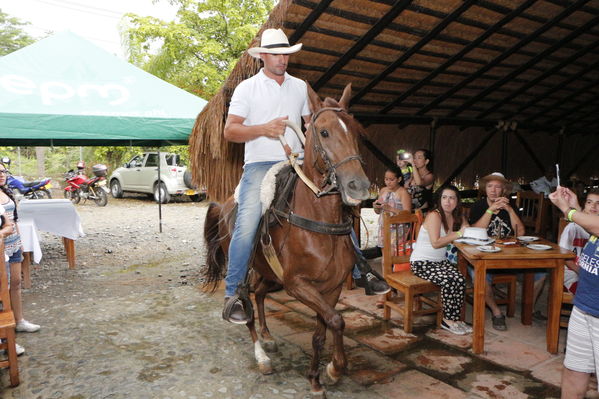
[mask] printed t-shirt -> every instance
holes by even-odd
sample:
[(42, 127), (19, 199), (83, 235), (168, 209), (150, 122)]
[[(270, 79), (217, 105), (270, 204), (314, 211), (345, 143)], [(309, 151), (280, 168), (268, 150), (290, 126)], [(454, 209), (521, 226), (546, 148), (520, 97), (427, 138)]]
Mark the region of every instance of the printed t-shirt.
[(599, 240), (596, 236), (592, 235), (583, 249), (578, 259), (578, 264), (580, 267), (578, 285), (574, 301), (574, 305), (583, 311), (595, 317), (599, 317)]
[[(560, 247), (567, 249), (573, 252), (577, 255), (575, 262), (578, 262), (578, 258), (582, 252), (583, 248), (586, 244), (590, 235), (589, 233), (580, 226), (575, 223), (569, 223), (564, 229), (560, 238), (560, 242), (559, 243)], [(565, 266), (564, 273), (564, 287), (570, 292), (575, 293), (579, 274)]]
[[(498, 213), (491, 216), (491, 220), (487, 228), (487, 233), (489, 237), (506, 237), (513, 234), (509, 213), (505, 210), (501, 209)], [(471, 208), (469, 223), (472, 225), (478, 221), (485, 213), (489, 206), (486, 197), (474, 203)], [(517, 210), (513, 209), (517, 212)]]

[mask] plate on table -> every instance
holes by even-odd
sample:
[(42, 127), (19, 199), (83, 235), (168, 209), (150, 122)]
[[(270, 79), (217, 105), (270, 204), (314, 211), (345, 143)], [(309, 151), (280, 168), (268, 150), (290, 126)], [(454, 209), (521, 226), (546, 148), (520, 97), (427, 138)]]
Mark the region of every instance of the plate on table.
[(491, 245), (484, 245), (482, 246), (477, 246), (476, 249), (482, 252), (488, 252), (492, 253), (501, 251), (501, 248)]
[(541, 244), (530, 244), (526, 246), (528, 247), (527, 248), (535, 250), (548, 250), (553, 248), (549, 245)]
[(517, 239), (521, 241), (527, 242), (531, 242), (539, 240), (539, 237), (533, 236), (518, 236)]
[(489, 244), (491, 244), (496, 240), (492, 239), (482, 240), (483, 239), (471, 238), (464, 237), (460, 238), (455, 240), (455, 241), (472, 245), (485, 246)]

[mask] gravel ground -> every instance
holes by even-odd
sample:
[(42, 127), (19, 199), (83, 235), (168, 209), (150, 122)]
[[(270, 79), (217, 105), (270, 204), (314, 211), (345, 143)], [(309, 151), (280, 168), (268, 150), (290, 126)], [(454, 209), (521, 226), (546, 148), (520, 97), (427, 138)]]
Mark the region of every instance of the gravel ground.
[[(273, 360), (275, 374), (266, 377), (259, 373), (254, 362), (251, 341), (245, 328), (228, 324), (221, 320), (222, 292), (210, 296), (199, 291), (199, 270), (203, 262), (202, 226), (207, 204), (179, 201), (162, 207), (163, 234), (158, 232), (158, 206), (145, 196), (129, 196), (118, 200), (110, 198), (107, 206), (101, 208), (90, 202), (77, 205), (86, 236), (76, 241), (77, 268), (69, 271), (60, 238), (42, 233), (43, 260), (32, 268), (32, 289), (23, 290), (25, 317), (43, 328), (35, 334), (19, 333), (16, 340), (27, 349), (19, 359), (21, 386), (9, 389), (6, 369), (1, 375), (0, 398), (190, 398), (308, 398), (309, 385), (305, 377), (310, 357), (293, 344), (283, 342)], [(330, 388), (328, 397), (380, 398), (346, 377), (340, 385)]]

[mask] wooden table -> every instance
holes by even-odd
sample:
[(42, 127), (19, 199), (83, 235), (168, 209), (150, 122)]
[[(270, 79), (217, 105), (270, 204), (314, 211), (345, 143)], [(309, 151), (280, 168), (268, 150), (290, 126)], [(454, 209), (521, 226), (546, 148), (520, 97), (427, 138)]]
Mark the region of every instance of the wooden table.
[(37, 263), (39, 263), (42, 257), (42, 253), (37, 228), (33, 219), (20, 219), (17, 223), (19, 230), (23, 247), (23, 252), (22, 271), (23, 279), (22, 283), (24, 288), (31, 288), (30, 267), (33, 253), (33, 260)]
[(24, 221), (29, 219), (34, 221), (37, 229), (62, 237), (68, 263), (70, 269), (76, 268), (76, 260), (74, 240), (84, 236), (79, 215), (74, 206), (69, 200), (63, 199), (40, 199), (38, 200), (21, 200), (19, 204), (19, 218)]
[(527, 269), (523, 285), (522, 320), (524, 324), (531, 324), (532, 306), (533, 299), (534, 269), (547, 269), (550, 276), (550, 285), (548, 298), (547, 347), (548, 352), (555, 354), (558, 348), (559, 322), (562, 295), (563, 277), (563, 267), (566, 259), (574, 259), (575, 255), (571, 252), (545, 240), (540, 240), (533, 243), (550, 245), (552, 249), (539, 251), (516, 245), (495, 245), (501, 248), (500, 252), (490, 253), (478, 251), (475, 246), (462, 243), (454, 243), (459, 251), (459, 267), (462, 273), (466, 273), (467, 264), (470, 263), (474, 268), (475, 274), (474, 281), (472, 351), (478, 354), (484, 351), (485, 305), (486, 271), (492, 269)]

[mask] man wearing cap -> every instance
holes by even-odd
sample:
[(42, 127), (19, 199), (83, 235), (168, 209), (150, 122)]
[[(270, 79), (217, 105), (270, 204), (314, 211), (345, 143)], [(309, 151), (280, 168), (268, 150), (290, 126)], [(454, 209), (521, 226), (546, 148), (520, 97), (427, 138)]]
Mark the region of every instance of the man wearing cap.
[[(525, 228), (515, 209), (511, 206), (507, 196), (510, 192), (511, 184), (500, 172), (495, 172), (482, 178), (479, 184), (480, 189), (486, 197), (474, 203), (471, 208), (470, 213), (470, 224), (475, 227), (485, 228), (489, 237), (506, 237), (512, 235), (524, 234)], [(502, 331), (507, 330), (507, 326), (505, 321), (505, 317), (495, 301), (491, 285), (492, 279), (492, 273), (487, 273), (487, 280), (485, 296), (485, 302), (492, 312), (492, 316), (493, 328)]]
[(278, 139), (280, 135), (284, 136), (292, 151), (303, 156), (301, 143), (295, 133), (286, 126), (285, 120), (290, 120), (300, 127), (302, 118), (308, 124), (310, 113), (307, 94), (307, 87), (305, 82), (286, 73), (290, 54), (296, 53), (303, 47), (301, 43), (290, 46), (288, 39), (282, 29), (267, 29), (262, 33), (260, 47), (249, 48), (248, 52), (252, 57), (261, 59), (264, 67), (255, 75), (241, 82), (236, 88), (232, 96), (224, 131), (225, 140), (237, 143), (245, 143), (244, 162), (244, 170), (238, 187), (238, 213), (229, 248), (225, 293), (224, 319), (236, 324), (244, 324), (248, 321), (243, 302), (236, 294), (236, 289), (245, 279), (257, 229), (261, 217), (260, 188), (263, 177), (274, 164), (287, 159), (284, 149)]

